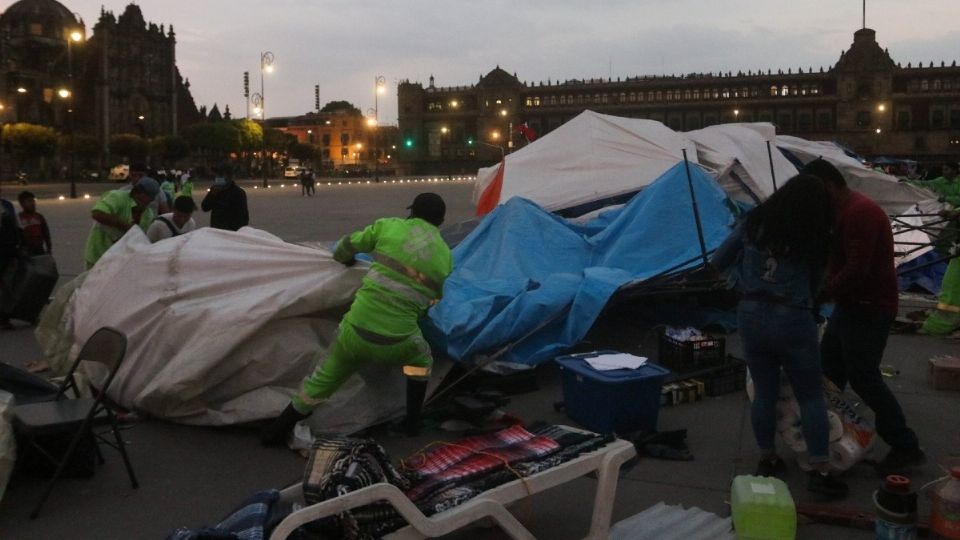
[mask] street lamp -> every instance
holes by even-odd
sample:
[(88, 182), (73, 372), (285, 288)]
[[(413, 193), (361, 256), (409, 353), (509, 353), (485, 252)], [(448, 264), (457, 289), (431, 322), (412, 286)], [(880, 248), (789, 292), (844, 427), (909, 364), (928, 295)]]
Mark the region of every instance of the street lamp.
[(379, 182), (379, 129), (378, 125), (379, 121), (378, 112), (379, 102), (379, 95), (384, 94), (385, 92), (385, 77), (381, 75), (377, 75), (375, 78), (375, 96), (374, 119), (374, 123), (371, 127), (373, 128), (374, 146), (373, 159), (374, 157), (375, 182)]
[[(74, 104), (72, 99), (68, 106), (68, 126), (70, 134), (70, 167), (68, 174), (70, 177), (70, 198), (73, 199), (77, 198), (76, 182), (75, 175), (75, 163), (76, 145), (74, 127)], [(84, 33), (77, 29), (73, 29), (66, 38), (67, 48), (68, 72), (68, 79), (69, 89), (61, 89), (58, 93), (61, 98), (65, 99), (72, 98), (72, 92), (74, 88), (74, 79), (72, 67), (72, 51), (73, 43), (78, 43), (84, 40)], [(79, 20), (79, 14), (73, 14)]]
[(275, 58), (273, 53), (269, 51), (261, 52), (260, 61), (261, 83), (261, 90), (259, 94), (255, 94), (252, 98), (255, 106), (255, 112), (261, 117), (262, 135), (261, 161), (262, 185), (266, 189), (268, 185), (266, 165), (266, 139), (267, 129), (265, 119), (265, 107), (264, 74), (273, 72), (273, 66)]

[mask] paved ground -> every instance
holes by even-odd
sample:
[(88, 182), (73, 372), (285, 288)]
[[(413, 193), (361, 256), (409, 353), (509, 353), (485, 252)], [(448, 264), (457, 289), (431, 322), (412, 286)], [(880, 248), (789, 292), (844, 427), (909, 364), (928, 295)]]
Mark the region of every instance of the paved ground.
[[(126, 431), (131, 455), (141, 482), (140, 490), (131, 490), (118, 457), (108, 451), (106, 465), (90, 480), (65, 480), (55, 491), (40, 519), (32, 523), (26, 517), (40, 489), (36, 483), (21, 482), (10, 487), (0, 507), (0, 537), (20, 539), (63, 538), (161, 538), (178, 526), (214, 523), (241, 500), (259, 489), (288, 485), (301, 475), (304, 460), (288, 450), (260, 448), (253, 430), (238, 428), (198, 428), (146, 420)], [(729, 484), (734, 475), (752, 472), (756, 461), (745, 396), (741, 393), (661, 410), (660, 429), (687, 428), (695, 462), (672, 462), (644, 459), (623, 475), (613, 513), (615, 521), (634, 514), (662, 500), (728, 515)], [(305, 198), (289, 187), (248, 191), (253, 224), (291, 241), (331, 240), (382, 215), (402, 215), (413, 196), (427, 187), (423, 184), (319, 186), (315, 199)], [(926, 380), (926, 359), (933, 355), (956, 351), (956, 343), (920, 336), (892, 336), (885, 362), (900, 368), (900, 375), (886, 379), (898, 396), (931, 459), (913, 478), (919, 486), (939, 476), (938, 464), (960, 464), (960, 394), (931, 391)], [(584, 477), (567, 486), (538, 495), (514, 510), (538, 537), (561, 540), (581, 537), (588, 527), (594, 481)], [(78, 273), (92, 200), (61, 201), (43, 197), (38, 205), (52, 225), (56, 254), (64, 277)], [(556, 368), (545, 366), (536, 371), (541, 391), (515, 397), (507, 409), (529, 421), (571, 422), (553, 409), (553, 403), (562, 398)], [(0, 333), (0, 359), (21, 365), (40, 356), (30, 329)], [(871, 510), (870, 495), (879, 483), (871, 468), (860, 465), (845, 475), (852, 488), (850, 497), (837, 507)], [(450, 222), (471, 217), (469, 182), (453, 182), (428, 185), (447, 199)], [(373, 431), (395, 459), (412, 453), (434, 439), (451, 437), (435, 430), (413, 440)], [(800, 538), (872, 538), (872, 533), (806, 524), (800, 527)], [(794, 467), (787, 480), (798, 501), (819, 502), (804, 491), (804, 476)], [(504, 538), (498, 531), (474, 529), (450, 538)], [(632, 338), (655, 358), (657, 349), (640, 328)], [(65, 186), (44, 186), (33, 190), (45, 196), (65, 192)], [(3, 185), (5, 197), (13, 198), (21, 186)], [(735, 354), (740, 348), (732, 335), (728, 349)], [(97, 186), (83, 186), (81, 192), (94, 193)], [(206, 225), (206, 216), (198, 213), (198, 221)]]

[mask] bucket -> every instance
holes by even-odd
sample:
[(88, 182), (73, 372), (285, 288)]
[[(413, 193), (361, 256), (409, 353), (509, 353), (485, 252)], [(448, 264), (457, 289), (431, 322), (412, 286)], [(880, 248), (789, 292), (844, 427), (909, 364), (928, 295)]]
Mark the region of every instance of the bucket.
[(873, 495), (877, 516), (875, 523), (875, 540), (917, 540), (917, 493), (911, 490), (911, 482), (909, 478), (897, 475), (890, 475)]

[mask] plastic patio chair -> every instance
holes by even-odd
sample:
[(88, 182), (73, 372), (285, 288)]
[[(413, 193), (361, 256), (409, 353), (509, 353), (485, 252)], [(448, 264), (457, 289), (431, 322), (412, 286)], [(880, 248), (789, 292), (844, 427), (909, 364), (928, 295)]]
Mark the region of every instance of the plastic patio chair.
[[(117, 419), (106, 393), (118, 370), (125, 355), (127, 342), (125, 335), (112, 328), (104, 327), (97, 330), (85, 343), (60, 387), (54, 400), (23, 405), (14, 407), (13, 425), (17, 433), (23, 436), (23, 455), (37, 451), (57, 466), (29, 518), (35, 519), (67, 465), (73, 457), (81, 440), (85, 437), (94, 436), (99, 462), (103, 464), (103, 458), (99, 451), (100, 442), (117, 449), (122, 457), (133, 488), (139, 487), (122, 438), (119, 432)], [(108, 375), (94, 398), (80, 397), (74, 375), (81, 361), (98, 362), (107, 367)], [(37, 438), (53, 434), (74, 434), (61, 457), (52, 455), (37, 444)], [(107, 439), (107, 432), (98, 433), (92, 428), (109, 423), (114, 441)], [(71, 388), (77, 397), (70, 400), (66, 394)]]

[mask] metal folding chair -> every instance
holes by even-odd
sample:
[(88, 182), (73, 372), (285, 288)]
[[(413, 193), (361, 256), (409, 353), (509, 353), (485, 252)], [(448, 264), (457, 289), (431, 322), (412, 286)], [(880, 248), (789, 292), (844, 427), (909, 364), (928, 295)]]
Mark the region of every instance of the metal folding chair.
[[(133, 488), (139, 487), (119, 429), (112, 402), (106, 397), (106, 393), (118, 370), (125, 355), (127, 342), (124, 334), (110, 327), (103, 327), (96, 331), (86, 342), (71, 367), (54, 400), (28, 404), (14, 407), (13, 426), (22, 439), (22, 458), (32, 452), (38, 452), (57, 467), (30, 516), (34, 520), (70, 461), (83, 438), (93, 436), (97, 445), (101, 442), (118, 450), (122, 457)], [(74, 374), (82, 361), (103, 363), (109, 374), (93, 398), (80, 397)], [(69, 444), (61, 456), (53, 455), (38, 444), (37, 438), (54, 434), (73, 434)], [(109, 423), (110, 430), (99, 434), (92, 428)], [(69, 399), (66, 394), (71, 388), (77, 397)], [(101, 464), (104, 460), (97, 446), (97, 455)], [(110, 431), (113, 435), (113, 442), (106, 437)]]

